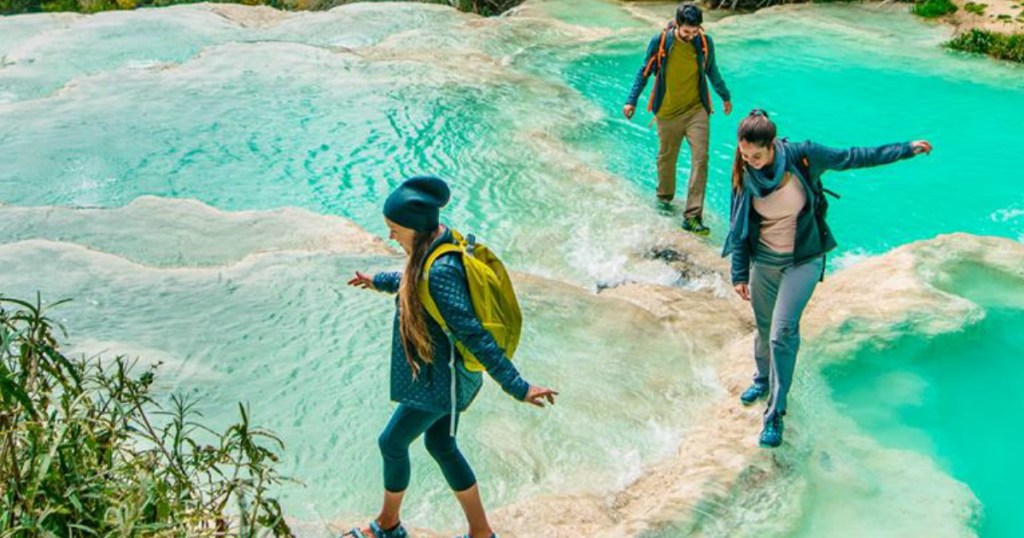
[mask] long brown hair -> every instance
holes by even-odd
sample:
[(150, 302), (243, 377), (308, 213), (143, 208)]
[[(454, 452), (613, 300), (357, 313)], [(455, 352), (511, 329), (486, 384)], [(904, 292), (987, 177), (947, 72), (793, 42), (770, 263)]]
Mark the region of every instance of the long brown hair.
[[(740, 122), (738, 129), (738, 138), (737, 142), (742, 141), (755, 144), (761, 147), (767, 147), (774, 142), (777, 132), (775, 124), (770, 120), (767, 113), (760, 109), (753, 109), (749, 115)], [(738, 142), (733, 165), (732, 182), (733, 191), (740, 191), (743, 187), (744, 163)]]
[(399, 299), (399, 330), (407, 361), (415, 378), (420, 368), (413, 357), (417, 356), (428, 365), (432, 362), (433, 345), (427, 328), (423, 305), (419, 293), (419, 286), (428, 252), (437, 230), (424, 231), (415, 231), (413, 244), (401, 282), (398, 295)]

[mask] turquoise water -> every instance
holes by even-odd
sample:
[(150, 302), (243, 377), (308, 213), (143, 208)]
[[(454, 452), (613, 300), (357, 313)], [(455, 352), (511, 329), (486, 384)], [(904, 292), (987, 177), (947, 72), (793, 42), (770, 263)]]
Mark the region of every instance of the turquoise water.
[[(767, 110), (778, 123), (780, 135), (796, 140), (811, 139), (830, 146), (872, 145), (903, 140), (930, 139), (938, 149), (932, 158), (881, 168), (826, 175), (826, 184), (844, 197), (832, 206), (830, 217), (840, 243), (839, 256), (877, 254), (906, 243), (954, 231), (1024, 237), (1024, 196), (1015, 181), (1019, 174), (1011, 135), (1024, 118), (1024, 109), (1018, 105), (1024, 92), (1024, 72), (1018, 67), (968, 65), (956, 55), (925, 46), (942, 40), (942, 28), (927, 30), (914, 21), (865, 9), (839, 10), (825, 8), (779, 23), (777, 16), (760, 15), (742, 20), (727, 20), (713, 33), (720, 50), (720, 68), (733, 94), (734, 116), (713, 115), (711, 168), (708, 195), (716, 237), (722, 237), (727, 227), (728, 193), (736, 124), (754, 106)], [(628, 179), (648, 198), (656, 186), (655, 154), (648, 113), (641, 113), (628, 125), (619, 114), (630, 77), (637, 67), (636, 41), (624, 39), (568, 64), (567, 82), (600, 106), (607, 116), (603, 122), (585, 127), (572, 137), (583, 150), (600, 153), (609, 169)], [(924, 43), (909, 46), (899, 38), (908, 34)]]
[[(466, 421), (464, 445), (480, 475), (489, 505), (501, 507), (554, 492), (607, 495), (671, 454), (714, 396), (725, 391), (712, 373), (720, 348), (709, 343), (718, 328), (696, 325), (683, 332), (667, 331), (647, 311), (589, 293), (600, 284), (630, 281), (704, 289), (710, 301), (728, 291), (715, 281), (692, 281), (648, 255), (677, 223), (652, 211), (656, 137), (643, 111), (628, 123), (618, 114), (645, 45), (671, 7), (556, 0), (529, 2), (512, 16), (482, 21), (435, 4), (361, 4), (325, 12), (247, 19), (204, 6), (93, 15), (0, 17), (0, 202), (0, 292), (76, 298), (60, 314), (83, 352), (125, 352), (164, 362), (163, 390), (184, 390), (203, 398), (206, 415), (219, 424), (232, 420), (237, 400), (251, 401), (255, 420), (282, 433), (288, 444), (284, 471), (305, 482), (283, 493), (288, 511), (307, 523), (362, 518), (377, 505), (379, 474), (374, 438), (392, 409), (385, 402), (391, 301), (341, 285), (353, 271), (396, 268), (402, 261), (391, 251), (325, 217), (340, 215), (378, 237), (386, 237), (379, 202), (406, 175), (432, 171), (451, 179), (454, 197), (445, 217), (493, 244), (513, 269), (551, 280), (530, 282), (522, 290), (528, 320), (521, 365), (528, 379), (554, 385), (564, 393), (559, 406), (543, 414), (513, 404), (490, 384)], [(859, 7), (806, 6), (711, 22), (736, 112), (713, 117), (708, 219), (719, 242), (724, 232), (733, 131), (744, 111), (756, 106), (770, 110), (784, 135), (845, 147), (928, 137), (937, 146), (934, 155), (879, 169), (830, 174), (825, 181), (844, 198), (832, 206), (831, 221), (841, 244), (832, 268), (949, 230), (1024, 238), (1024, 199), (1014, 158), (1016, 127), (1024, 123), (1024, 69), (938, 49), (949, 30), (923, 24), (898, 11)], [(959, 369), (988, 359), (989, 351), (972, 346), (972, 331), (1004, 331), (1008, 347), (1020, 349), (1020, 337), (1005, 330), (1021, 320), (1014, 310), (994, 308), (982, 324), (938, 338), (964, 353), (926, 367), (910, 350), (885, 363), (912, 370), (930, 390), (940, 391)], [(986, 508), (985, 524), (1021, 530), (1005, 509), (1014, 492), (989, 485), (987, 473), (969, 471), (972, 455), (931, 440), (925, 453), (973, 490)], [(457, 530), (461, 519), (422, 449), (417, 447), (408, 516), (426, 526)], [(767, 534), (784, 535), (813, 520), (805, 535), (845, 528), (835, 506), (786, 491), (774, 500), (805, 512)], [(871, 389), (871, 373), (837, 376), (835, 395), (855, 419), (873, 411), (845, 391)], [(886, 432), (909, 425), (942, 440), (944, 424), (903, 414), (879, 429), (858, 425), (888, 444)], [(753, 520), (748, 506), (732, 516), (716, 512), (705, 532), (727, 535)], [(970, 388), (981, 396), (997, 371), (1022, 371), (1009, 359)], [(814, 488), (826, 488), (835, 478), (801, 463)], [(199, 200), (208, 207), (138, 199), (148, 195)], [(895, 481), (878, 472), (866, 489), (891, 490)], [(1003, 450), (1011, 440), (993, 438), (986, 449)], [(866, 351), (854, 363), (874, 364)]]
[(984, 319), (959, 331), (930, 338), (908, 335), (880, 349), (870, 345), (856, 353), (852, 360), (824, 369), (837, 404), (870, 434), (888, 446), (920, 452), (936, 460), (956, 478), (969, 484), (985, 508), (978, 530), (981, 537), (1018, 537), (1024, 527), (1024, 515), (1015, 507), (1024, 474), (1018, 461), (1024, 434), (1018, 427), (1022, 414), (1015, 402), (1024, 348), (1019, 329), (1024, 326), (1024, 295), (1020, 291), (1020, 279), (968, 263), (958, 269), (948, 288), (978, 303), (985, 311)]

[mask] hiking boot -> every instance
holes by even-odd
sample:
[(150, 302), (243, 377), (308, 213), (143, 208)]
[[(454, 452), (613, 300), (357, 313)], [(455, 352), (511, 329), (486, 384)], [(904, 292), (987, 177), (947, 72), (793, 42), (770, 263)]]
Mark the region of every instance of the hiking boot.
[(784, 427), (782, 414), (778, 413), (773, 417), (766, 421), (760, 436), (759, 445), (764, 448), (774, 448), (782, 445)]
[(659, 198), (656, 203), (656, 211), (660, 214), (666, 216), (671, 216), (673, 208), (672, 204), (670, 200), (662, 199)]
[(710, 233), (710, 228), (704, 226), (701, 219), (696, 217), (689, 217), (684, 220), (682, 224), (682, 230), (701, 236), (708, 236)]
[(747, 406), (751, 405), (760, 399), (767, 397), (769, 391), (769, 387), (767, 384), (755, 382), (742, 393), (740, 397), (740, 400), (743, 405)]

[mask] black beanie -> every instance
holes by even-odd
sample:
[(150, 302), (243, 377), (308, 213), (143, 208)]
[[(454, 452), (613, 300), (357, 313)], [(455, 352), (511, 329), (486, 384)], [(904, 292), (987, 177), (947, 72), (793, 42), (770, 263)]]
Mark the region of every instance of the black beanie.
[(421, 232), (431, 231), (439, 226), (439, 209), (448, 203), (450, 196), (450, 190), (447, 184), (439, 178), (432, 176), (419, 176), (407, 179), (393, 192), (386, 199), (383, 210), (384, 215), (393, 222), (401, 226)]

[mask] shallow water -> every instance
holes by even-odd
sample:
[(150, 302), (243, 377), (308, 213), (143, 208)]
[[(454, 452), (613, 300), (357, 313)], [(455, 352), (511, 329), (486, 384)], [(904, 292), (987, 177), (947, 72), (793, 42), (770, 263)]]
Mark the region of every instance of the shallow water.
[(1024, 324), (1024, 298), (1019, 279), (974, 263), (966, 263), (954, 269), (944, 287), (979, 304), (984, 310), (984, 318), (958, 332), (930, 338), (910, 334), (881, 348), (868, 345), (851, 359), (824, 370), (839, 407), (857, 421), (860, 427), (887, 446), (922, 453), (938, 462), (944, 470), (970, 485), (984, 507), (984, 516), (978, 529), (981, 536), (1017, 536), (1024, 527), (1024, 516), (1014, 508), (1018, 487), (1024, 476), (1016, 462), (1024, 434), (1015, 426), (1023, 415), (1013, 400), (1019, 385), (1015, 372), (1019, 372), (1024, 351), (1019, 331)]
[[(708, 344), (712, 327), (667, 330), (648, 312), (588, 291), (625, 280), (725, 291), (715, 280), (695, 281), (649, 255), (678, 221), (652, 212), (656, 139), (645, 112), (626, 123), (618, 113), (645, 44), (672, 7), (557, 0), (528, 3), (510, 16), (486, 20), (423, 4), (358, 4), (324, 12), (248, 18), (198, 5), (80, 17), (40, 15), (0, 18), (0, 196), (0, 291), (76, 299), (59, 313), (82, 352), (123, 352), (163, 362), (161, 388), (202, 396), (205, 413), (218, 424), (233, 419), (237, 400), (252, 402), (254, 420), (280, 432), (288, 444), (283, 470), (306, 484), (285, 490), (285, 508), (300, 520), (318, 522), (364, 518), (378, 503), (379, 462), (374, 439), (392, 409), (385, 402), (391, 301), (343, 286), (351, 271), (397, 268), (401, 258), (334, 215), (385, 238), (379, 202), (406, 174), (439, 173), (454, 184), (448, 222), (480, 234), (516, 270), (552, 280), (523, 279), (522, 293), (528, 321), (520, 364), (528, 379), (554, 385), (564, 393), (559, 405), (543, 414), (514, 404), (490, 384), (467, 418), (462, 438), (492, 507), (550, 493), (615, 492), (673, 453), (710, 401), (725, 392), (713, 372), (721, 353)], [(938, 49), (949, 30), (880, 8), (807, 6), (709, 22), (737, 112), (713, 117), (708, 220), (721, 240), (735, 124), (754, 105), (770, 110), (785, 135), (844, 147), (928, 137), (937, 146), (934, 155), (884, 168), (830, 174), (825, 183), (842, 194), (829, 217), (842, 246), (830, 262), (834, 270), (902, 244), (955, 230), (1020, 239), (1024, 236), (1024, 201), (1009, 136), (1024, 120), (1024, 70)], [(893, 446), (918, 450), (914, 463), (937, 490), (966, 483), (984, 506), (983, 535), (1022, 530), (1005, 507), (1013, 495), (970, 466), (973, 455), (947, 441), (959, 431), (937, 419), (945, 404), (925, 405), (927, 417), (891, 411), (884, 425), (864, 422), (878, 412), (868, 397), (879, 374), (910, 378), (927, 395), (944, 389), (966, 365), (988, 360), (992, 348), (975, 346), (979, 333), (1020, 348), (1015, 311), (993, 307), (984, 322), (936, 339), (909, 334), (882, 365), (863, 351), (826, 370), (827, 381), (797, 379), (808, 400), (833, 405), (822, 384), (832, 384), (842, 412), (832, 435), (878, 438), (860, 457), (803, 446), (782, 458), (778, 492), (758, 501), (737, 492), (689, 529), (719, 536), (761, 530), (771, 535), (836, 533), (854, 518), (842, 506), (882, 511), (871, 491), (899, 492), (906, 482), (870, 467), (877, 451)], [(429, 458), (417, 446), (408, 517), (424, 527), (459, 529), (460, 517)], [(962, 352), (924, 365), (915, 350), (938, 342)], [(982, 397), (994, 372), (1022, 368), (1007, 357), (969, 387)], [(848, 496), (829, 496), (867, 468), (878, 474)], [(194, 199), (212, 207), (143, 198), (147, 195)], [(908, 426), (920, 432), (913, 446), (896, 443)], [(995, 437), (984, 445), (998, 454), (1013, 440)], [(765, 515), (785, 508), (782, 524)], [(992, 292), (1021, 285), (1011, 278)]]

